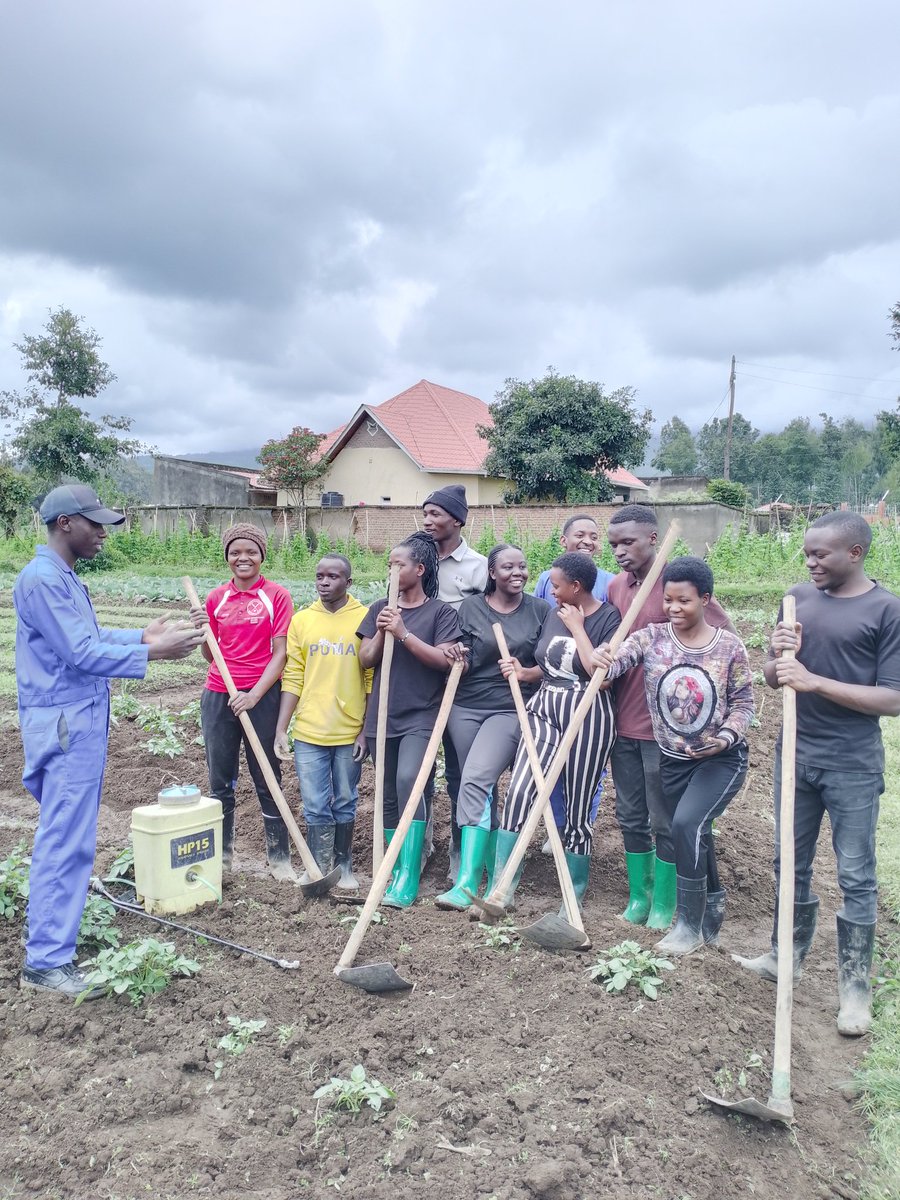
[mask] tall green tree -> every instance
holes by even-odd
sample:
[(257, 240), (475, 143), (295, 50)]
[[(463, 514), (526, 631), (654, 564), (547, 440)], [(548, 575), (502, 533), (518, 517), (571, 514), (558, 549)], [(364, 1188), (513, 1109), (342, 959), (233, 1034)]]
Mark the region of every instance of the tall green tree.
[(95, 398), (117, 378), (99, 355), (101, 338), (66, 308), (52, 309), (41, 336), (27, 336), (14, 347), (20, 352), (28, 384), (24, 391), (0, 391), (0, 416), (15, 426), (10, 445), (13, 455), (33, 477), (36, 490), (46, 491), (68, 478), (99, 484), (122, 457), (131, 457), (142, 449), (140, 442), (118, 436), (131, 428), (131, 418), (105, 415), (97, 419), (72, 402), (72, 398)]
[(815, 482), (816, 499), (830, 503), (838, 503), (845, 499), (842, 465), (844, 455), (845, 441), (841, 427), (831, 416), (824, 412), (820, 414), (823, 421), (823, 427), (819, 437), (819, 465)]
[(331, 464), (319, 456), (318, 449), (325, 436), (304, 427), (295, 427), (284, 439), (267, 441), (261, 449), (259, 457), (267, 479), (279, 489), (287, 492), (289, 504), (299, 510), (301, 530), (305, 534), (309, 491), (327, 473)]
[[(755, 446), (760, 434), (742, 414), (735, 412), (733, 418), (730, 463), (730, 479), (751, 486), (755, 483), (756, 454)], [(728, 423), (727, 418), (715, 418), (702, 427), (696, 439), (700, 471), (711, 478), (722, 478), (724, 474), (725, 447)]]
[(799, 504), (821, 500), (816, 491), (816, 480), (819, 466), (820, 454), (818, 439), (807, 418), (794, 418), (779, 435), (780, 447), (780, 467), (781, 481), (786, 500)]
[(661, 432), (659, 448), (651, 464), (659, 470), (675, 475), (691, 475), (696, 472), (698, 463), (698, 453), (694, 438), (689, 428), (681, 418), (675, 416), (664, 425)]
[(490, 474), (511, 480), (505, 498), (512, 503), (530, 500), (577, 504), (611, 499), (615, 491), (605, 472), (616, 467), (640, 464), (650, 435), (651, 413), (635, 409), (635, 391), (627, 386), (605, 394), (601, 384), (560, 375), (551, 366), (544, 377), (527, 383), (510, 378), (489, 408), (493, 424), (478, 428), (491, 447), (483, 468)]

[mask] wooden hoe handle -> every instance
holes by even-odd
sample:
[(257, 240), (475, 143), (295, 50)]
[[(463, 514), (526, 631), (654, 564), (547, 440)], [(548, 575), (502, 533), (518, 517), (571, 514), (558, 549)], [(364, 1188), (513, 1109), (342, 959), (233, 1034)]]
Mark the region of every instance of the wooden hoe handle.
[[(791, 1036), (793, 977), (793, 923), (795, 872), (794, 818), (796, 743), (796, 692), (789, 686), (782, 686), (783, 715), (780, 802), (780, 862), (777, 976), (777, 988), (771, 1098), (777, 1101), (791, 1101)], [(794, 595), (785, 595), (782, 607), (782, 620), (793, 627), (796, 621), (796, 603)], [(784, 651), (782, 657), (795, 658), (795, 651)]]
[[(379, 702), (376, 731), (375, 788), (373, 820), (373, 877), (377, 872), (384, 854), (384, 830), (383, 821), (385, 758), (385, 750), (389, 709), (389, 684), (392, 660), (397, 639), (385, 632), (383, 636), (383, 648), (379, 689)], [(387, 604), (388, 608), (396, 608), (399, 594), (399, 566), (390, 567)]]
[[(606, 676), (606, 670), (598, 669), (593, 673), (575, 710), (555, 756), (538, 790), (538, 795), (519, 834), (518, 839), (500, 876), (496, 879), (489, 899), (499, 905), (510, 886), (548, 804), (550, 796), (564, 768), (570, 751), (581, 727)], [(680, 527), (677, 521), (673, 521), (658, 551), (654, 562), (610, 643), (613, 656), (618, 652), (663, 570), (667, 556), (679, 535)]]
[(360, 946), (386, 890), (393, 869), (415, 816), (421, 796), (437, 754), (464, 666), (463, 662), (454, 662), (448, 677), (442, 702), (422, 762), (391, 843), (386, 850), (381, 864), (374, 877), (367, 899), (334, 972), (338, 974), (352, 965), (359, 950)]
[[(322, 874), (295, 820), (249, 716), (246, 712), (241, 712), (238, 717), (245, 735), (253, 751), (270, 792), (294, 842), (309, 878), (313, 881), (321, 880)], [(208, 623), (205, 630), (206, 641), (229, 695), (233, 699), (239, 694), (219, 645)], [(186, 576), (182, 580), (183, 587), (192, 607), (199, 608), (201, 603), (191, 578)]]
[[(552, 812), (548, 805), (542, 813), (557, 872), (568, 922), (583, 933), (584, 927), (561, 839)], [(540, 789), (544, 782), (543, 772), (529, 723), (519, 681), (514, 672), (507, 676), (515, 705), (521, 732), (536, 785)], [(510, 658), (509, 649), (501, 623), (497, 622), (491, 626), (502, 658)]]

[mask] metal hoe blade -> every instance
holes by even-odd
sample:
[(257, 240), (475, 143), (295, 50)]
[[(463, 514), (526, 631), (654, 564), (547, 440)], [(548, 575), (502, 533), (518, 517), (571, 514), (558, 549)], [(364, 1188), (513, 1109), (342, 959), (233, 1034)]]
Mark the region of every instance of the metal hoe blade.
[(468, 889), (463, 889), (472, 901), (472, 907), (481, 913), (486, 920), (486, 923), (492, 923), (508, 915), (507, 910), (503, 905), (495, 902), (491, 902), (485, 897), (478, 897)]
[(752, 1116), (761, 1120), (779, 1122), (790, 1125), (794, 1121), (793, 1106), (790, 1100), (778, 1100), (772, 1097), (764, 1104), (752, 1097), (736, 1101), (729, 1101), (701, 1092), (702, 1096), (709, 1102), (719, 1108)]
[(337, 883), (340, 878), (340, 867), (335, 867), (329, 874), (317, 880), (312, 880), (305, 882), (298, 882), (298, 886), (306, 897), (316, 897), (326, 895)]
[(389, 961), (355, 967), (339, 968), (334, 972), (341, 981), (371, 993), (383, 993), (410, 990), (416, 985), (403, 979)]
[(555, 914), (545, 914), (532, 924), (518, 930), (521, 936), (550, 951), (563, 950), (580, 950), (590, 948), (591, 942), (584, 932), (573, 926), (562, 917)]

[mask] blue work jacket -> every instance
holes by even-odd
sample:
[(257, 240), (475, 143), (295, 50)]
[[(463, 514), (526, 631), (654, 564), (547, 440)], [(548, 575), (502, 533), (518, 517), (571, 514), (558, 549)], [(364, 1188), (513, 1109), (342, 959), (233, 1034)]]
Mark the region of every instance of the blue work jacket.
[(149, 647), (141, 642), (142, 629), (108, 629), (99, 627), (86, 587), (63, 559), (46, 545), (37, 547), (35, 558), (20, 572), (12, 592), (16, 616), (16, 674), (19, 708), (59, 706), (107, 692), (110, 677), (141, 678), (146, 674)]

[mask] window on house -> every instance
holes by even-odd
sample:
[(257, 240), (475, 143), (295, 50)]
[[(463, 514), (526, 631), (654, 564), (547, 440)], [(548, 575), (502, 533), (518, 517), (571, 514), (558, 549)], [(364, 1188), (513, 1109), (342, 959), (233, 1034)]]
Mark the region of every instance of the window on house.
[(381, 496), (381, 503), (386, 504), (391, 503), (391, 496)]

